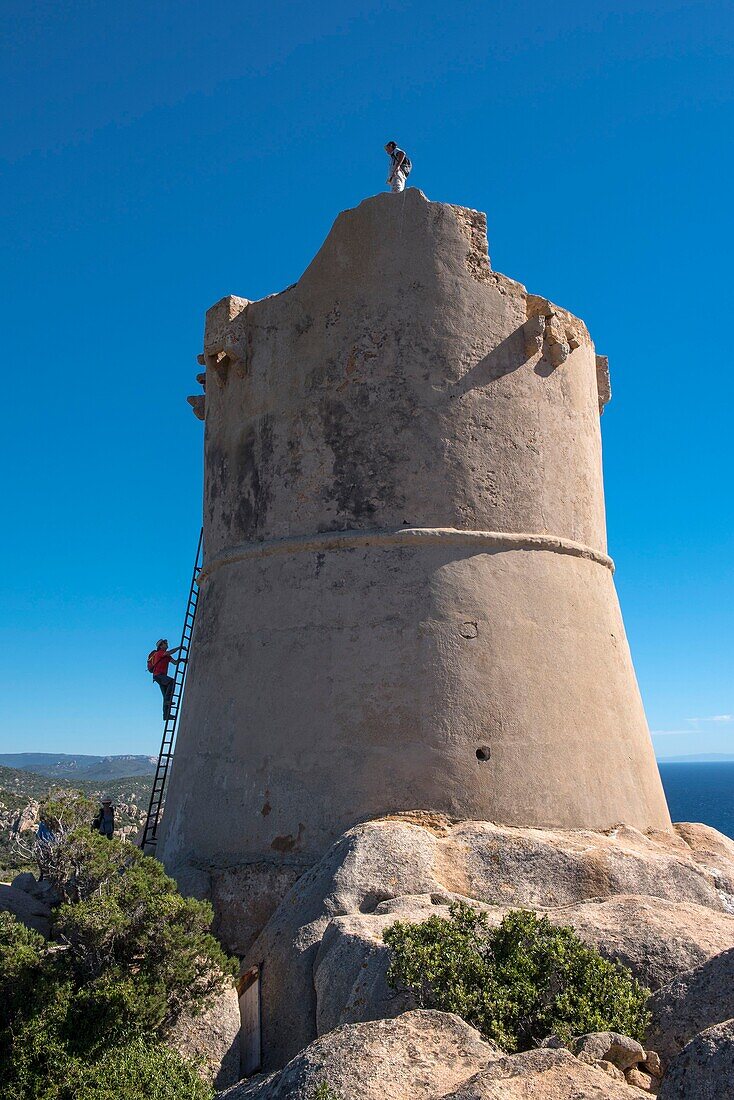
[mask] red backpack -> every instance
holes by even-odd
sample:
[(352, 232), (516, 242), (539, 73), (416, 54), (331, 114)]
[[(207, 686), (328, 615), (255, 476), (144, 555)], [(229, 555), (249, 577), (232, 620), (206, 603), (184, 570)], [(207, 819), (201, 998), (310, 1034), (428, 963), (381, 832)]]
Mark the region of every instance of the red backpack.
[(147, 671), (154, 675), (156, 660), (159, 650), (153, 650), (149, 655), (147, 659)]

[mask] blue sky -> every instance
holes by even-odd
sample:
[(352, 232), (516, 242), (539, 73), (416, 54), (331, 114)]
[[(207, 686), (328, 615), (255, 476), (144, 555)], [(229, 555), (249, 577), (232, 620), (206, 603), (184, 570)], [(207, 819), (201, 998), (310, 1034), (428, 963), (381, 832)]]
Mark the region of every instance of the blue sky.
[(155, 752), (159, 741), (159, 700), (143, 665), (152, 640), (178, 634), (200, 517), (202, 429), (184, 400), (193, 391), (205, 308), (226, 293), (258, 298), (294, 282), (307, 265), (340, 210), (383, 188), (383, 142), (392, 136), (408, 149), (415, 165), (412, 181), (431, 197), (487, 210), (492, 265), (585, 318), (599, 351), (610, 356), (614, 397), (603, 418), (609, 544), (638, 676), (659, 754), (734, 751), (732, 600), (734, 537), (731, 480), (731, 306), (734, 7), (724, 2), (515, 3), (358, 0), (319, 3), (141, 2), (5, 0), (0, 15), (0, 272), (7, 381), (3, 430), (5, 578), (0, 619), (0, 751)]

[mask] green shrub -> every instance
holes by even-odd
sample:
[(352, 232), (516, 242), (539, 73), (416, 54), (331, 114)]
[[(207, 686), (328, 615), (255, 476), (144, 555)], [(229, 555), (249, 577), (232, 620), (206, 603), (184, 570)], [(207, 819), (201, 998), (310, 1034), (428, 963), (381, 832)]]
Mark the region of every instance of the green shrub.
[(339, 1096), (330, 1086), (326, 1080), (320, 1082), (316, 1088), (309, 1094), (309, 1100), (340, 1100)]
[(98, 806), (97, 802), (88, 798), (78, 791), (65, 789), (56, 789), (51, 791), (42, 800), (39, 807), (39, 818), (58, 836), (64, 836), (78, 827), (89, 827)]
[[(68, 1100), (86, 1097), (103, 1100), (120, 1074), (127, 1092), (115, 1087), (115, 1100), (181, 1096), (196, 1100), (209, 1095), (184, 1061), (161, 1045), (168, 1027), (184, 1012), (200, 1012), (237, 971), (236, 961), (228, 959), (209, 931), (213, 914), (209, 903), (183, 898), (160, 864), (126, 842), (104, 838), (86, 827), (73, 828), (54, 848), (48, 874), (64, 900), (55, 913), (51, 945), (6, 914), (0, 914), (0, 1094), (4, 1100)], [(168, 1089), (169, 1078), (180, 1091)]]
[(4, 1100), (32, 1100), (45, 1095), (45, 1082), (63, 1079), (69, 1059), (60, 1036), (72, 994), (70, 983), (64, 980), (63, 970), (57, 957), (49, 953), (43, 937), (27, 928), (8, 914), (2, 913), (0, 917), (0, 1094)]
[(199, 1077), (194, 1067), (175, 1052), (159, 1044), (151, 1044), (141, 1037), (124, 1046), (114, 1048), (81, 1072), (68, 1091), (59, 1094), (58, 1100), (158, 1100), (212, 1100), (214, 1093)]
[(0, 912), (0, 1035), (4, 1035), (22, 1006), (35, 1002), (39, 994), (44, 977), (44, 967), (46, 956), (46, 944), (42, 935), (28, 928), (6, 912)]
[(213, 1090), (200, 1079), (194, 1067), (173, 1050), (143, 1037), (137, 1037), (126, 1044), (110, 1047), (95, 1059), (74, 1058), (61, 1048), (44, 1041), (39, 1062), (37, 1048), (22, 1052), (22, 1063), (2, 1094), (4, 1100), (184, 1100), (213, 1100)]
[(70, 834), (49, 875), (66, 902), (57, 910), (53, 935), (68, 947), (67, 962), (77, 984), (87, 986), (91, 1005), (98, 996), (105, 1004), (116, 992), (110, 987), (125, 981), (129, 987), (123, 999), (135, 1001), (135, 1013), (146, 1030), (170, 1026), (184, 1010), (205, 1005), (222, 987), (223, 974), (237, 974), (236, 962), (229, 960), (209, 931), (213, 917), (210, 903), (182, 897), (160, 863), (124, 841), (111, 840), (81, 828)]
[(434, 916), (421, 924), (397, 922), (385, 931), (384, 939), (392, 951), (388, 979), (393, 988), (408, 988), (419, 1006), (456, 1013), (509, 1052), (531, 1049), (551, 1033), (565, 1040), (576, 1034), (612, 1029), (642, 1041), (650, 1018), (644, 1006), (650, 993), (621, 964), (603, 959), (597, 951), (585, 945), (570, 928), (554, 925), (546, 918), (521, 910), (508, 912), (498, 929), (489, 929), (487, 915), (461, 903), (451, 905), (449, 920)]

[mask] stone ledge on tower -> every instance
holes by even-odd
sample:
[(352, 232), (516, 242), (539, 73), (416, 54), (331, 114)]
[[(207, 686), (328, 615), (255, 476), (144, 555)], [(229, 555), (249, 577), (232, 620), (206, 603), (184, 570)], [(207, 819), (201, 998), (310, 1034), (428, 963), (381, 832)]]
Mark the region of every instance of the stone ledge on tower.
[[(220, 387), (225, 384), (230, 367), (233, 367), (242, 378), (246, 372), (247, 358), (246, 329), (246, 310), (250, 302), (246, 299), (231, 295), (223, 298), (212, 306), (206, 313), (206, 318), (203, 356), (199, 356), (199, 362), (207, 367), (207, 372), (211, 371), (216, 382)], [(231, 323), (241, 317), (241, 325), (235, 325)], [(245, 336), (244, 342), (239, 338)]]

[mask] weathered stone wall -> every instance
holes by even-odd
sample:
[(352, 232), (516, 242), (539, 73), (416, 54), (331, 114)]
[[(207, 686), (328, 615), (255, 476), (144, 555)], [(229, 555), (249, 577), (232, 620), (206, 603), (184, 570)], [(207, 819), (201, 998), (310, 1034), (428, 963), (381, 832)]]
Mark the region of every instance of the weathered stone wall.
[(227, 297), (207, 314), (205, 431), (205, 565), (183, 717), (162, 832), (162, 852), (172, 871), (189, 864), (220, 872), (254, 863), (292, 870), (310, 864), (345, 828), (372, 815), (419, 808), (511, 824), (603, 829), (623, 820), (642, 830), (670, 826), (606, 554), (599, 417), (609, 387), (584, 323), (489, 268), (483, 214), (435, 203), (411, 188), (400, 196), (380, 195), (340, 215), (319, 253), (296, 286), (259, 302)]

